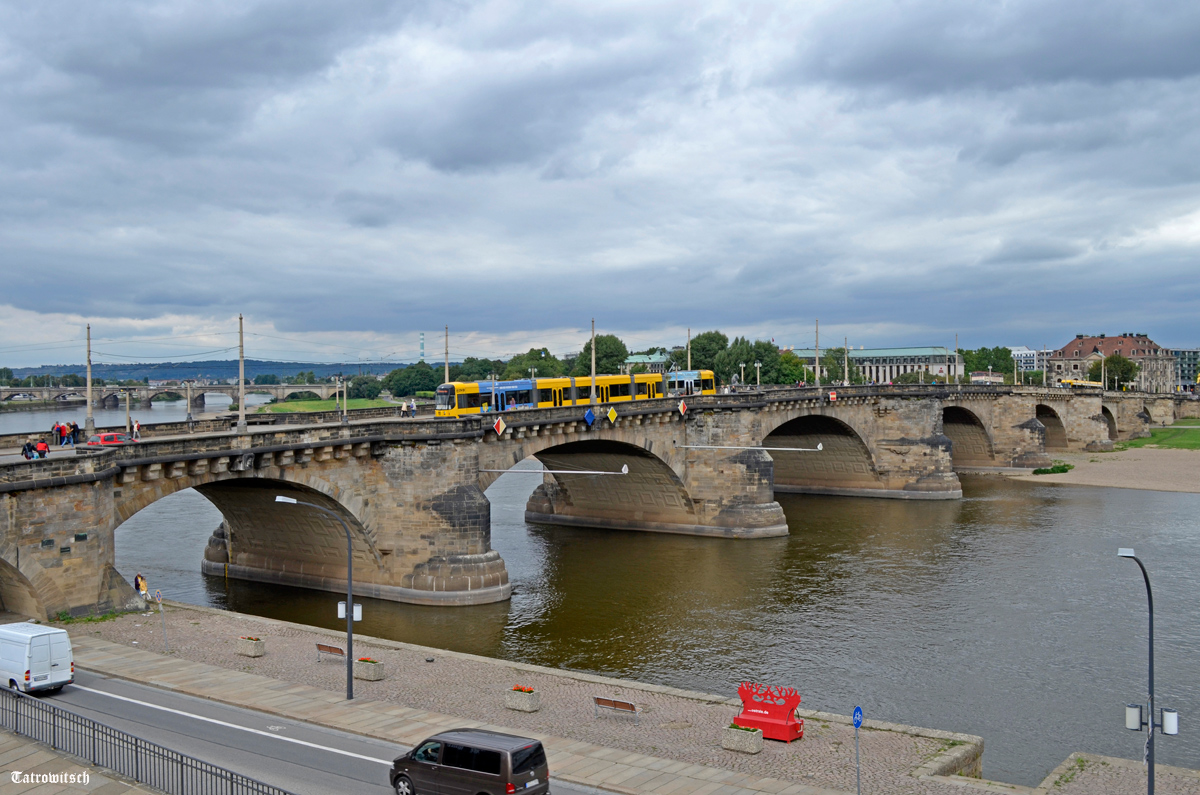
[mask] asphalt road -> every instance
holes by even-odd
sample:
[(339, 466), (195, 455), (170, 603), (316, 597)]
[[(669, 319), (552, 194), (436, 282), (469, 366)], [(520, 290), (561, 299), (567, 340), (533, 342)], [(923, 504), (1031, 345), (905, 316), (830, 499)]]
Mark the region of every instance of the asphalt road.
[[(392, 759), (407, 751), (406, 747), (158, 689), (78, 671), (75, 685), (68, 685), (60, 693), (41, 697), (63, 708), (175, 750), (302, 795), (327, 795), (331, 793), (393, 793), (387, 779)], [(599, 791), (555, 782), (553, 792), (594, 794)]]

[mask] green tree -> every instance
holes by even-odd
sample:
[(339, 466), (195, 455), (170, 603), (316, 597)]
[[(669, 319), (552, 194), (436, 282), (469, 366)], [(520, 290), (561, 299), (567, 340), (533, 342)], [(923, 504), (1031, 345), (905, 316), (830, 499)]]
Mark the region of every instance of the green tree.
[(436, 370), (424, 361), (391, 371), (384, 379), (383, 385), (393, 395), (398, 397), (409, 396), (421, 391), (434, 391), (441, 384), (443, 372), (441, 368)]
[[(1135, 380), (1140, 370), (1139, 365), (1118, 353), (1109, 356), (1104, 359), (1103, 369), (1104, 389), (1118, 390), (1125, 384)], [(1089, 366), (1088, 375), (1088, 380), (1100, 382), (1102, 377), (1102, 367), (1100, 361), (1095, 361)]]
[(12, 370), (7, 367), (0, 367), (0, 383), (4, 383), (6, 384), (14, 380), (14, 375)]
[(467, 382), (487, 380), (493, 374), (500, 375), (504, 370), (506, 366), (502, 360), (492, 360), (484, 358), (468, 357), (460, 364), (450, 366), (450, 380)]
[(273, 374), (259, 374), (254, 377), (253, 381), (255, 385), (276, 385), (280, 383), (278, 376)]
[[(619, 374), (620, 370), (629, 354), (625, 345), (616, 335), (596, 335), (596, 374)], [(591, 340), (589, 339), (585, 344), (581, 353), (577, 358), (570, 375), (578, 377), (591, 375)]]
[[(842, 347), (826, 349), (821, 360), (821, 365), (826, 371), (825, 379), (830, 383), (843, 383), (846, 379), (845, 371), (846, 355), (846, 349)], [(861, 384), (865, 382), (865, 377), (852, 358), (849, 363), (849, 380), (851, 384)]]
[[(563, 375), (565, 371), (563, 363), (555, 357), (545, 348), (537, 349), (531, 348), (528, 352), (514, 357), (507, 363), (502, 375), (502, 380), (512, 380), (530, 377), (530, 368), (536, 368), (537, 377), (554, 377)], [(598, 343), (598, 353), (601, 349)]]
[(778, 367), (779, 379), (778, 383), (793, 384), (800, 382), (811, 383), (815, 382), (814, 374), (793, 351), (785, 351), (779, 355), (779, 363)]
[(378, 397), (383, 388), (383, 383), (373, 376), (360, 375), (351, 379), (347, 387), (347, 394), (350, 399), (364, 399), (373, 400)]
[[(691, 365), (693, 370), (706, 369), (711, 369), (715, 371), (717, 355), (726, 350), (729, 344), (728, 337), (719, 331), (713, 330), (699, 334), (691, 339)], [(681, 369), (687, 369), (687, 347), (671, 352), (671, 364)]]
[(964, 360), (964, 367), (967, 373), (988, 371), (990, 365), (993, 373), (1002, 373), (1013, 374), (1015, 370), (1015, 364), (1010, 349), (1001, 346), (990, 348), (980, 348), (976, 350), (960, 350)]

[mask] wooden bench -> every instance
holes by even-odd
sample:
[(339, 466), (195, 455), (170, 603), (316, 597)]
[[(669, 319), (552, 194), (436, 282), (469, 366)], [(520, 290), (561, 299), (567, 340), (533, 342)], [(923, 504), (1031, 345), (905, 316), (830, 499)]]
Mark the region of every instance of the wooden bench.
[(345, 659), (345, 653), (342, 648), (335, 646), (319, 643), (316, 644), (318, 662), (320, 662), (322, 654), (328, 654)]
[(635, 723), (640, 723), (640, 708), (630, 702), (621, 700), (601, 697), (593, 697), (594, 704), (595, 716), (599, 717), (599, 709), (605, 709), (621, 713), (634, 715)]

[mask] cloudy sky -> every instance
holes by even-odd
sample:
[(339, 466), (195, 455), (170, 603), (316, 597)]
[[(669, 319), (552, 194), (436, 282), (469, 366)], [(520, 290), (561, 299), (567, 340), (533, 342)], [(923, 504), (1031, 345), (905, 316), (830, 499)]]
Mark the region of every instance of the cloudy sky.
[(591, 318), (635, 347), (682, 343), (686, 330), (720, 329), (807, 346), (815, 317), (827, 336), (867, 345), (942, 344), (1060, 344), (1077, 332), (1145, 332), (1167, 346), (1200, 346), (1200, 5), (1193, 2), (1026, 1), (654, 2), (257, 2), (253, 0), (14, 2), (0, 4), (0, 366), (82, 361), (82, 324), (91, 321), (101, 360), (219, 357), (236, 343), (236, 314), (246, 315), (248, 355), (264, 358), (414, 358), (420, 330), (438, 355), (448, 323), (452, 357), (504, 354), (536, 345), (578, 351)]

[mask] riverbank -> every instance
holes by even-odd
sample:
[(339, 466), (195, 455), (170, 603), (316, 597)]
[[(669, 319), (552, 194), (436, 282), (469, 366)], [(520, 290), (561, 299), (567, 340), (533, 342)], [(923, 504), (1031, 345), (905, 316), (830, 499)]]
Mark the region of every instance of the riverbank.
[[(1024, 475), (1010, 476), (1015, 480), (1030, 482), (1174, 492), (1200, 493), (1200, 450), (1136, 447), (1107, 453), (1054, 453), (1053, 458), (1074, 466), (1070, 472), (1052, 475)], [(1200, 439), (1200, 431), (1189, 431), (1194, 434)]]

